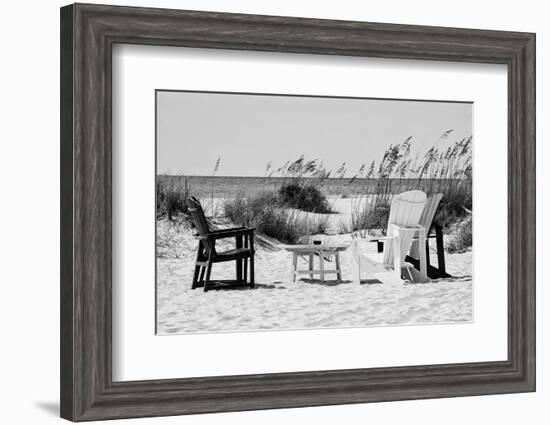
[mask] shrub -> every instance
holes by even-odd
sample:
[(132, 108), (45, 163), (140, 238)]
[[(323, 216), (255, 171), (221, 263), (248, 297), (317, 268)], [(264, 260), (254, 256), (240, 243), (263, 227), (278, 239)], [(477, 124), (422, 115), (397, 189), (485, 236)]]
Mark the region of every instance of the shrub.
[(472, 246), (472, 220), (471, 216), (465, 220), (457, 225), (456, 233), (449, 243), (447, 248), (449, 253), (454, 253), (463, 252)]
[(224, 215), (236, 224), (243, 226), (256, 228), (258, 232), (270, 237), (274, 238), (283, 243), (294, 244), (305, 236), (316, 234), (324, 233), (328, 225), (328, 217), (310, 217), (305, 214), (293, 211), (288, 211), (280, 207), (279, 199), (276, 193), (266, 192), (246, 198), (243, 193), (232, 199), (226, 199), (224, 203)]
[(294, 208), (309, 212), (320, 213), (331, 213), (331, 208), (326, 198), (316, 186), (310, 184), (304, 185), (294, 182), (282, 184), (279, 190), (279, 198), (282, 204)]
[(472, 194), (471, 181), (462, 182), (461, 186), (450, 191), (441, 190), (444, 196), (443, 196), (437, 215), (437, 222), (446, 229), (455, 223), (459, 223), (468, 214), (472, 211)]

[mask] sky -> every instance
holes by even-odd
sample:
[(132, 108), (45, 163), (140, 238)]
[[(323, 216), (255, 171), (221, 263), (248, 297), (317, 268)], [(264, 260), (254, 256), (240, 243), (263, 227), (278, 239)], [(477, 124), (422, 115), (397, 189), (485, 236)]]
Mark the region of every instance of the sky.
[[(303, 154), (306, 159), (316, 159), (323, 162), (327, 169), (336, 171), (344, 161), (350, 177), (365, 163), (369, 165), (372, 160), (380, 161), (385, 150), (392, 144), (402, 143), (407, 137), (412, 136), (411, 153), (413, 157), (417, 154), (423, 155), (434, 144), (442, 148), (472, 134), (472, 103), (348, 98), (281, 96), (199, 92), (157, 91), (157, 174), (190, 175), (212, 175), (216, 162), (220, 157), (218, 176), (265, 176), (268, 161), (274, 170), (289, 160), (295, 160)], [(441, 139), (442, 133), (453, 130), (449, 137)]]

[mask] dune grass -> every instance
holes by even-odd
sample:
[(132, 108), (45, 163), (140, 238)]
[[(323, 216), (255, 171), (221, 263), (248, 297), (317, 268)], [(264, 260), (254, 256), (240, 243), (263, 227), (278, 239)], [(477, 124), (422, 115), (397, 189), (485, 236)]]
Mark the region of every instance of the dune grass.
[(170, 176), (158, 175), (156, 182), (156, 212), (157, 218), (166, 218), (171, 221), (174, 220), (182, 215), (187, 215), (188, 211), (186, 203), (186, 199), (190, 196), (191, 192), (190, 188), (186, 179), (171, 178)]
[(277, 193), (267, 192), (247, 197), (242, 191), (235, 198), (225, 199), (223, 208), (224, 215), (236, 224), (257, 229), (257, 231), (275, 239), (283, 243), (294, 244), (299, 242), (309, 235), (324, 234), (328, 225), (328, 216), (314, 216), (287, 209), (281, 206)]
[[(392, 145), (386, 150), (380, 163), (372, 162), (366, 174), (367, 181), (374, 179), (376, 184), (366, 186), (365, 195), (369, 198), (364, 202), (358, 203), (352, 214), (352, 230), (371, 229), (375, 228), (385, 231), (387, 223), (391, 201), (395, 193), (399, 193), (408, 190), (419, 189), (425, 191), (428, 196), (438, 193), (442, 193), (443, 197), (435, 219), (441, 225), (446, 228), (460, 221), (471, 213), (472, 205), (472, 170), (471, 137), (456, 142), (444, 150), (439, 150), (436, 143), (422, 157), (410, 158), (411, 140), (410, 136), (402, 144)], [(437, 141), (448, 138), (452, 131), (448, 130)]]

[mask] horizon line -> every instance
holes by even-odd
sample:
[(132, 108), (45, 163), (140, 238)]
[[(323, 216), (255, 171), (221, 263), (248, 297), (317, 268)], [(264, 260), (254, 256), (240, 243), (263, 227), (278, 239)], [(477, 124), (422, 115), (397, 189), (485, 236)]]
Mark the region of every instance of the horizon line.
[[(160, 174), (156, 174), (156, 177), (198, 177), (205, 178), (203, 177), (214, 178), (262, 178), (267, 180), (276, 178), (281, 179), (322, 179), (322, 177), (317, 177), (311, 176), (307, 177), (275, 176), (246, 176), (224, 175), (202, 175), (170, 174), (162, 173)], [(370, 177), (348, 176), (343, 177), (329, 177), (324, 180), (348, 180), (353, 178), (356, 180), (377, 180), (382, 178), (380, 177)], [(416, 177), (389, 177), (390, 179), (413, 180), (440, 180), (461, 179), (459, 178), (440, 178), (430, 177), (428, 178), (424, 177), (420, 178)]]

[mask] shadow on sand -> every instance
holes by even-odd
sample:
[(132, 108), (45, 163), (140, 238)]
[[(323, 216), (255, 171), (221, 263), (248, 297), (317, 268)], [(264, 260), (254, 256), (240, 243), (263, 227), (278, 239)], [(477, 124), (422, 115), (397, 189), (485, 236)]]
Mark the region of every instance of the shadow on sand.
[(345, 285), (353, 283), (351, 280), (338, 280), (322, 281), (318, 279), (313, 279), (301, 278), (303, 279), (299, 279), (297, 283), (301, 283), (317, 285), (326, 286), (334, 286)]
[(360, 282), (361, 285), (365, 284), (372, 285), (383, 284), (383, 282), (377, 279), (372, 278), (370, 279), (361, 279)]
[[(338, 280), (322, 281), (318, 279), (312, 279), (302, 278), (297, 281), (289, 284), (288, 282), (278, 281), (271, 283), (256, 283), (253, 288), (240, 286), (220, 286), (211, 288), (211, 290), (218, 291), (220, 290), (225, 291), (229, 290), (234, 291), (261, 290), (288, 289), (289, 285), (304, 284), (326, 286), (330, 287), (342, 285), (347, 285), (355, 283), (351, 280)], [(471, 276), (467, 275), (462, 276), (455, 276), (448, 278), (436, 279), (425, 282), (414, 282), (404, 281), (403, 285), (417, 285), (440, 284), (444, 284), (460, 282), (471, 282)], [(374, 278), (365, 278), (360, 281), (360, 285), (380, 285), (385, 284), (381, 281)]]
[(460, 282), (469, 283), (473, 280), (471, 275), (465, 275), (463, 276), (455, 276), (429, 280), (428, 282), (404, 282), (405, 285), (422, 285), (437, 284), (441, 285)]

